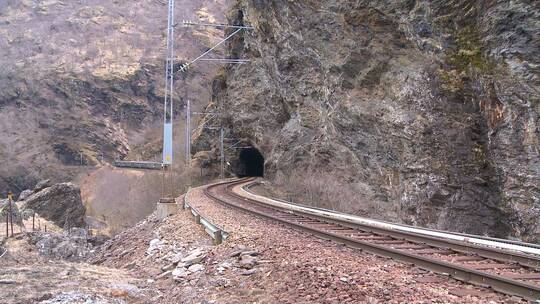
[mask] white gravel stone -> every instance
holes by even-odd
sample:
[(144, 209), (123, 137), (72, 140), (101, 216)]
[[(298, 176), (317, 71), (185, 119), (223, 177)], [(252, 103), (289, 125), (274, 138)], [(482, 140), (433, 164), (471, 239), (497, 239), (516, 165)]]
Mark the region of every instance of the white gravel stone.
[(205, 269), (205, 267), (201, 264), (195, 264), (191, 266), (188, 269), (188, 271), (193, 273), (201, 271)]

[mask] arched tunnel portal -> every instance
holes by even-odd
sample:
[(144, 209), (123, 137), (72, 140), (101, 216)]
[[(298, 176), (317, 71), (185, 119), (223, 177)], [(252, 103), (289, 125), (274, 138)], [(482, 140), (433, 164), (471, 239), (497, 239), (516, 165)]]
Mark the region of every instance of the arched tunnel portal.
[(245, 148), (240, 151), (239, 158), (240, 169), (238, 173), (239, 177), (264, 177), (264, 156), (260, 153), (258, 149), (251, 147), (249, 148)]

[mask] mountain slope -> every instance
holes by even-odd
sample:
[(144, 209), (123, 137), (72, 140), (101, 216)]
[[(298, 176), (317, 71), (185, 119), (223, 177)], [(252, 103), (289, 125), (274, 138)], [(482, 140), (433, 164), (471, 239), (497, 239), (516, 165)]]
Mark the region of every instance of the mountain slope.
[[(0, 158), (4, 164), (0, 170), (0, 189), (10, 188), (17, 192), (33, 186), (36, 180), (47, 177), (57, 180), (66, 180), (81, 172), (92, 170), (94, 166), (123, 157), (153, 159), (160, 151), (160, 124), (162, 117), (163, 77), (163, 63), (167, 9), (166, 0), (120, 1), (91, 0), (87, 1), (31, 0), (16, 1), (8, 0), (0, 3), (0, 144)], [(186, 98), (191, 98), (197, 108), (208, 101), (210, 80), (218, 67), (214, 65), (201, 65), (187, 75), (178, 75), (174, 108), (179, 120)], [(199, 54), (222, 38), (223, 32), (216, 29), (185, 29), (178, 27), (176, 33), (178, 64)], [(227, 0), (211, 1), (185, 1), (176, 1), (177, 22), (183, 19), (210, 21), (221, 20), (228, 4)], [(175, 134), (184, 134), (178, 127)]]

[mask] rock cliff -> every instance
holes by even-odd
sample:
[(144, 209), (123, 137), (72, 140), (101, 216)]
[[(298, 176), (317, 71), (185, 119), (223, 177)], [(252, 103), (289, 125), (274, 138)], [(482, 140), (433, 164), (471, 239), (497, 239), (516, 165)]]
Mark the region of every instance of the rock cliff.
[[(222, 70), (213, 83), (212, 102), (208, 108), (223, 113), (218, 123), (226, 128), (227, 138), (255, 148), (265, 157), (265, 173), (270, 178), (296, 170), (323, 170), (344, 183), (361, 184), (366, 191), (358, 194), (358, 198), (396, 206), (401, 221), (412, 224), (501, 237), (514, 237), (529, 241), (540, 241), (540, 151), (539, 132), (540, 92), (540, 3), (528, 0), (504, 1), (437, 1), (415, 0), (383, 1), (239, 0), (229, 16), (231, 22), (251, 25), (255, 28), (234, 39), (228, 46), (231, 57), (251, 59), (251, 63)], [(212, 132), (200, 130), (194, 152), (217, 150)], [(227, 156), (233, 172), (241, 168), (240, 150), (228, 149)]]

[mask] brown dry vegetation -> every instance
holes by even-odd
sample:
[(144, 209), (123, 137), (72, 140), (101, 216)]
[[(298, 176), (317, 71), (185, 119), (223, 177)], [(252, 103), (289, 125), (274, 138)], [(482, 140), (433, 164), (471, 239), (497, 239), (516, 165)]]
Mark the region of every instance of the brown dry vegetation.
[(105, 166), (91, 173), (79, 177), (77, 181), (81, 188), (81, 195), (87, 211), (87, 221), (91, 227), (99, 230), (103, 233), (114, 235), (131, 226), (143, 219), (154, 211), (157, 201), (163, 197), (177, 197), (181, 194), (186, 192), (190, 185), (202, 185), (202, 181), (196, 170), (186, 168), (183, 164), (183, 160), (178, 160), (172, 173), (160, 171), (117, 168)]
[[(348, 182), (334, 178), (337, 174), (315, 169), (310, 171), (305, 169), (298, 169), (283, 173), (278, 173), (271, 183), (264, 184), (263, 187), (267, 194), (297, 203), (353, 214), (389, 220), (396, 220), (399, 209), (395, 204), (370, 198), (370, 194), (365, 185), (360, 182)], [(254, 190), (260, 192), (261, 188)]]

